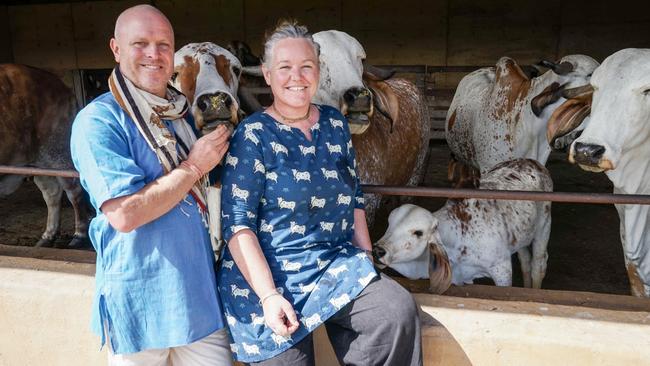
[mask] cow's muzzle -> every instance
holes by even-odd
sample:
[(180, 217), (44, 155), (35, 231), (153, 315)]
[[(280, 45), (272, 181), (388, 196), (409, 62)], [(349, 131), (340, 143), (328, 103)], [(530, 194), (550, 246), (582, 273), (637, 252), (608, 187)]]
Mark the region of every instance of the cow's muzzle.
[(197, 110), (195, 116), (197, 127), (204, 134), (208, 133), (215, 129), (220, 125), (225, 125), (231, 131), (238, 121), (237, 107), (231, 96), (226, 93), (219, 92), (217, 93), (200, 95), (196, 101), (196, 106)]
[(387, 253), (386, 249), (381, 246), (377, 245), (373, 245), (372, 252), (373, 258), (376, 265), (380, 268), (385, 268), (386, 264), (384, 263), (385, 257)]
[(600, 172), (614, 169), (612, 162), (604, 157), (606, 150), (604, 146), (596, 144), (589, 144), (578, 142), (574, 142), (573, 146), (569, 155), (569, 160), (571, 163), (578, 164), (582, 169), (594, 172)]
[(356, 87), (346, 90), (342, 97), (341, 106), (342, 113), (346, 116), (350, 124), (351, 133), (363, 133), (367, 128), (374, 110), (373, 105), (373, 99), (371, 91), (364, 87)]

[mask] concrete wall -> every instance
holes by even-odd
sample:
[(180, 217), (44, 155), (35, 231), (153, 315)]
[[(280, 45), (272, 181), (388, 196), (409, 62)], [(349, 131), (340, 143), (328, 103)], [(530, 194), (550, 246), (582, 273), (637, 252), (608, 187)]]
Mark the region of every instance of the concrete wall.
[[(647, 365), (650, 355), (650, 314), (648, 301), (621, 296), (579, 293), (572, 298), (563, 298), (553, 291), (526, 290), (523, 297), (516, 288), (503, 288), (495, 292), (508, 293), (509, 300), (466, 298), (460, 292), (477, 292), (472, 286), (456, 291), (455, 296), (414, 295), (421, 309), (425, 365), (477, 366), (484, 365)], [(19, 365), (106, 365), (106, 350), (100, 352), (98, 338), (89, 332), (89, 321), (94, 282), (93, 253), (63, 250), (20, 248), (0, 246), (0, 362), (0, 366)], [(317, 365), (335, 365), (336, 361), (323, 329), (316, 333)], [(523, 298), (554, 298), (553, 302), (523, 300)], [(583, 307), (580, 303), (609, 304), (604, 307)], [(483, 286), (478, 292), (495, 288)], [(612, 310), (619, 306), (628, 310)]]
[[(175, 27), (178, 47), (190, 41), (212, 41), (223, 45), (232, 39), (245, 40), (259, 53), (264, 31), (274, 25), (280, 17), (297, 17), (315, 31), (335, 28), (346, 31), (359, 39), (366, 49), (370, 61), (377, 64), (479, 65), (492, 64), (501, 56), (509, 55), (523, 62), (531, 62), (577, 52), (586, 53), (601, 59), (619, 49), (627, 47), (650, 47), (650, 3), (631, 0), (619, 0), (614, 7), (610, 1), (575, 0), (570, 2), (559, 0), (534, 1), (500, 0), (479, 1), (469, 0), (375, 0), (347, 1), (316, 0), (307, 2), (298, 0), (277, 0), (271, 5), (263, 0), (149, 0), (168, 15)], [(112, 32), (114, 20), (121, 10), (140, 1), (120, 0), (8, 6), (10, 43), (0, 43), (0, 56), (12, 52), (15, 61), (42, 67), (67, 69), (112, 67), (113, 63), (107, 44)], [(3, 10), (0, 6), (0, 42), (3, 37)]]

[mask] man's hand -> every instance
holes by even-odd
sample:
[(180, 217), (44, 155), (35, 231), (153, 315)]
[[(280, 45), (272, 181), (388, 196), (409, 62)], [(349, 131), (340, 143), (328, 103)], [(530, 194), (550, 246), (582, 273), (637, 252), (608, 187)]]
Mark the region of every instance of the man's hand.
[(224, 125), (221, 125), (215, 130), (197, 140), (191, 149), (187, 159), (188, 163), (192, 164), (205, 173), (210, 171), (221, 161), (227, 150), (229, 145), (228, 140), (230, 133)]
[(288, 337), (298, 329), (299, 325), (295, 312), (291, 304), (281, 295), (279, 294), (266, 298), (263, 304), (264, 317), (266, 325), (276, 334), (284, 337)]

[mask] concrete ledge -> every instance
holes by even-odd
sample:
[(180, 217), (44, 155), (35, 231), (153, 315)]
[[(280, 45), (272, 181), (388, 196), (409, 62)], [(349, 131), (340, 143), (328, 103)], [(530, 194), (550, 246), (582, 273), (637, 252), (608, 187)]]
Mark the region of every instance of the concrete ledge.
[[(416, 293), (415, 298), (422, 310), (425, 365), (565, 365), (646, 365), (650, 359), (650, 300), (621, 296), (481, 286), (467, 286), (453, 289), (445, 296)], [(89, 330), (90, 309), (94, 287), (92, 253), (72, 251), (32, 249), (9, 253), (0, 245), (0, 365), (106, 365), (105, 351), (99, 351), (99, 340)], [(323, 329), (319, 329), (315, 335), (317, 364), (321, 366), (338, 364)], [(472, 294), (484, 294), (487, 299), (464, 297)], [(23, 258), (29, 252), (43, 259)], [(68, 260), (75, 257), (82, 263)], [(620, 307), (627, 310), (613, 310)]]
[(0, 365), (105, 365), (107, 358), (105, 351), (99, 352), (99, 340), (90, 331), (90, 312), (94, 287), (94, 277), (83, 274), (66, 273), (79, 264), (53, 263), (41, 263), (46, 267), (55, 267), (66, 271), (35, 270), (31, 268), (39, 260), (20, 258), (0, 257)]

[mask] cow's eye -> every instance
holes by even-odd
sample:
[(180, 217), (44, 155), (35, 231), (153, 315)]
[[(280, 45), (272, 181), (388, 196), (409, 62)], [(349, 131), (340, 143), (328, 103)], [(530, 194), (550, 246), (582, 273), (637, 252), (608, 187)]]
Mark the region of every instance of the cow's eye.
[(642, 94), (643, 93), (646, 96), (650, 96), (650, 88), (643, 90)]
[(233, 66), (233, 71), (235, 74), (235, 75), (239, 76), (241, 73), (241, 69), (239, 67)]
[(171, 77), (172, 84), (173, 83), (175, 83), (178, 76), (178, 72), (174, 72)]
[(417, 237), (418, 238), (422, 237), (423, 233), (421, 230), (417, 230), (413, 232), (413, 235)]

